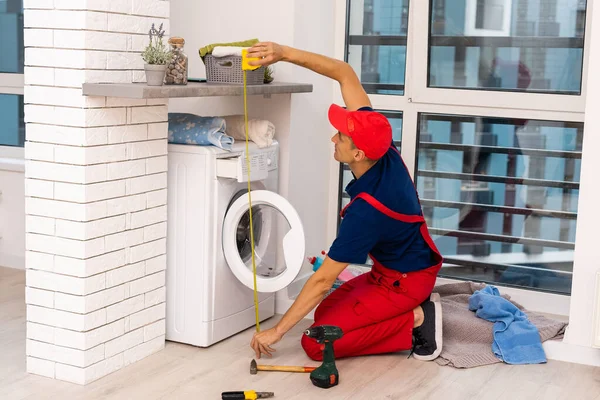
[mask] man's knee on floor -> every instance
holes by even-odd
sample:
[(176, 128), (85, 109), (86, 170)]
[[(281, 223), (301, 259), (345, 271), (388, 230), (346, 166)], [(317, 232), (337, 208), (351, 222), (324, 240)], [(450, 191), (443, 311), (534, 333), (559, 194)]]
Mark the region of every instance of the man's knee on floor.
[(315, 361), (322, 361), (322, 357), (323, 357), (322, 353), (321, 346), (315, 339), (310, 338), (306, 335), (302, 335), (301, 341), (301, 345), (308, 357)]

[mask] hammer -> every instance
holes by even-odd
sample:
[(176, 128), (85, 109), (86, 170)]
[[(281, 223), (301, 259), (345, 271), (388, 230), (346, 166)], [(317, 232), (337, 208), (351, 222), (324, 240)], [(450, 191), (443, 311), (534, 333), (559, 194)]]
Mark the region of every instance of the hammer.
[(253, 359), (250, 365), (250, 372), (252, 375), (256, 375), (258, 371), (271, 371), (292, 372), (309, 373), (315, 370), (317, 367), (290, 366), (263, 365), (257, 365), (256, 361)]

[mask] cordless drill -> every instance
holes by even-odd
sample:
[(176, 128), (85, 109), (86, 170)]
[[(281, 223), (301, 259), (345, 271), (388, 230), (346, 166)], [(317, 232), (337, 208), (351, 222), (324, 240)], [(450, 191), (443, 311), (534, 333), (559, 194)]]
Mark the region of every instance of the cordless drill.
[(333, 342), (343, 336), (343, 332), (339, 327), (326, 325), (309, 328), (304, 332), (308, 337), (313, 338), (320, 344), (323, 352), (323, 363), (310, 374), (311, 381), (315, 386), (323, 388), (330, 388), (337, 385), (339, 382), (339, 375), (335, 363)]

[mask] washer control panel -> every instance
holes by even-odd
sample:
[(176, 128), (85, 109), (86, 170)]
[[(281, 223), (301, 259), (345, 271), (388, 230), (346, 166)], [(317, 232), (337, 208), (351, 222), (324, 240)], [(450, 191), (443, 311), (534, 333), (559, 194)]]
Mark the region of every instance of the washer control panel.
[[(248, 161), (246, 160), (245, 151), (232, 153), (222, 155), (217, 160), (217, 168), (216, 173), (217, 177), (235, 179), (239, 182), (248, 182)], [(253, 149), (250, 156), (250, 181), (263, 180), (267, 178), (269, 172), (278, 168), (278, 147), (273, 148)]]
[(270, 171), (274, 170), (278, 168), (278, 150), (270, 150), (266, 153), (267, 159), (266, 159), (268, 171)]

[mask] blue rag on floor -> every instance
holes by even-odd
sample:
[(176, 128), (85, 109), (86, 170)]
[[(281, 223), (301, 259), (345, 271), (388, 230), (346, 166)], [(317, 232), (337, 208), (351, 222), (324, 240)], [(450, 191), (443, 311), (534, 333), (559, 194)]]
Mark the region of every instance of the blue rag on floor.
[(475, 291), (469, 300), (469, 310), (476, 311), (477, 317), (494, 322), (492, 350), (498, 358), (509, 364), (535, 364), (548, 362), (542, 345), (538, 329), (530, 322), (525, 314), (509, 301), (500, 296), (498, 289), (493, 286), (487, 286), (483, 289)]
[(176, 144), (211, 145), (230, 151), (234, 142), (233, 138), (225, 133), (226, 126), (225, 119), (218, 117), (204, 117), (192, 114), (182, 113), (169, 113), (168, 142)]

